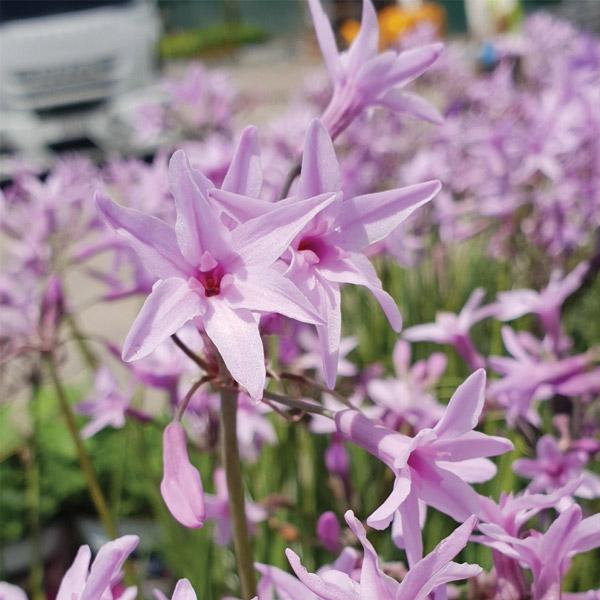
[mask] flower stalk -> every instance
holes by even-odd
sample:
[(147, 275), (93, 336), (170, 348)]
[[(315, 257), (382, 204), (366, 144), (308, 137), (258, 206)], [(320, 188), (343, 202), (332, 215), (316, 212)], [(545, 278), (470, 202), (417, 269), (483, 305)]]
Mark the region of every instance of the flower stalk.
[(256, 595), (256, 584), (253, 555), (248, 530), (245, 507), (245, 499), (237, 435), (237, 393), (226, 389), (221, 389), (221, 427), (222, 457), (223, 465), (225, 469), (234, 546), (242, 596), (243, 600), (249, 600)]
[(62, 414), (77, 452), (79, 463), (91, 498), (99, 518), (106, 533), (110, 539), (116, 539), (117, 531), (106, 501), (98, 481), (96, 473), (90, 458), (86, 450), (79, 430), (77, 426), (74, 414), (59, 376), (55, 358), (52, 352), (46, 352), (44, 356), (48, 371), (57, 396)]

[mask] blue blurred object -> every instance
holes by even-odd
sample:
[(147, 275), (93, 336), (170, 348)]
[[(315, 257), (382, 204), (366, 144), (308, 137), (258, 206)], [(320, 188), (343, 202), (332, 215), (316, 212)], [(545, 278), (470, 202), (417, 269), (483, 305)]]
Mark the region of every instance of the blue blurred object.
[(499, 57), (498, 52), (494, 44), (490, 41), (484, 41), (480, 47), (477, 56), (477, 62), (482, 69), (486, 71), (493, 71), (499, 62)]

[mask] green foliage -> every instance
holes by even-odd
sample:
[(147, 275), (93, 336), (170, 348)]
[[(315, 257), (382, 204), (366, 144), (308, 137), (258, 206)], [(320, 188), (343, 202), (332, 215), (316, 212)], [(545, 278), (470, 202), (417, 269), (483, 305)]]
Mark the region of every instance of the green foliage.
[(200, 29), (189, 29), (180, 32), (167, 34), (161, 39), (159, 49), (161, 59), (187, 59), (195, 57), (211, 52), (230, 49), (249, 44), (264, 42), (267, 38), (267, 33), (262, 29), (253, 25), (241, 23), (229, 23), (215, 25)]

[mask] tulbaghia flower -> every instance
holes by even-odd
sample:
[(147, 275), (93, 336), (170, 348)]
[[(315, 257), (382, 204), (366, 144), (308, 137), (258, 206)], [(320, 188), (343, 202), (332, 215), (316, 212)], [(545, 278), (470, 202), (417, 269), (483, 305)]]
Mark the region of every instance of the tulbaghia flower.
[(538, 315), (548, 335), (554, 340), (555, 346), (558, 349), (561, 338), (560, 310), (566, 298), (579, 288), (589, 268), (588, 262), (582, 262), (565, 277), (561, 277), (557, 271), (553, 272), (548, 286), (539, 292), (532, 290), (524, 289), (498, 293), (498, 301), (495, 316), (501, 320), (508, 321), (529, 313), (534, 313)]
[(519, 416), (534, 424), (539, 424), (539, 416), (531, 404), (536, 400), (547, 400), (573, 379), (578, 378), (585, 373), (594, 356), (593, 350), (580, 354), (559, 359), (546, 351), (544, 344), (527, 332), (516, 332), (506, 325), (502, 330), (502, 337), (506, 348), (513, 357), (489, 356), (488, 361), (492, 369), (501, 374), (503, 378), (491, 382), (488, 393), (507, 409), (507, 422), (512, 425)]
[(397, 378), (379, 379), (372, 379), (367, 384), (367, 391), (371, 399), (385, 411), (381, 418), (382, 423), (392, 429), (399, 429), (403, 423), (407, 423), (417, 431), (425, 427), (433, 427), (442, 416), (444, 408), (431, 393), (431, 389), (437, 382), (446, 368), (446, 356), (441, 353), (434, 353), (426, 360), (420, 360), (410, 367), (410, 344), (403, 340), (399, 340), (394, 349), (393, 360)]
[(488, 542), (493, 548), (511, 558), (518, 560), (532, 571), (533, 577), (532, 596), (533, 600), (548, 600), (561, 597), (561, 582), (564, 575), (568, 570), (573, 556), (580, 553), (589, 551), (600, 546), (600, 513), (583, 520), (581, 508), (577, 505), (572, 505), (559, 515), (544, 534), (535, 531), (525, 538), (517, 538), (506, 533), (497, 525), (480, 524), (479, 529), (494, 542)]
[(510, 440), (473, 431), (477, 425), (485, 400), (485, 371), (477, 370), (457, 389), (440, 420), (433, 429), (422, 429), (414, 439), (372, 422), (356, 410), (345, 410), (337, 413), (335, 418), (338, 430), (350, 440), (380, 459), (394, 472), (395, 480), (392, 492), (382, 505), (367, 519), (367, 524), (382, 530), (390, 524), (396, 511), (400, 509), (404, 542), (411, 565), (422, 557), (422, 543), (419, 525), (418, 499), (459, 521), (463, 521), (470, 516), (479, 512), (479, 497), (467, 482), (483, 482), (495, 476), (495, 465), (485, 457), (500, 455), (513, 449)]
[(90, 420), (81, 431), (83, 438), (89, 438), (108, 426), (119, 429), (125, 425), (127, 414), (129, 410), (132, 395), (131, 391), (123, 393), (122, 387), (107, 367), (100, 367), (95, 375), (93, 392), (83, 401), (76, 406), (77, 412), (90, 417)]
[[(197, 597), (188, 579), (180, 579), (177, 583), (170, 600), (197, 600)], [(154, 590), (154, 594), (157, 600), (168, 600), (167, 596), (165, 596), (162, 592), (158, 590)]]
[[(139, 538), (134, 535), (126, 535), (102, 545), (90, 567), (91, 551), (88, 545), (81, 546), (72, 564), (63, 577), (55, 600), (133, 600), (137, 595), (136, 587), (129, 587), (119, 593), (121, 574), (121, 569), (128, 556), (132, 553), (139, 543)], [(15, 586), (0, 582), (0, 600), (26, 600), (27, 596)]]
[(349, 510), (345, 516), (347, 523), (359, 540), (363, 547), (364, 555), (360, 572), (355, 580), (345, 571), (333, 568), (324, 569), (315, 574), (309, 573), (302, 565), (299, 558), (290, 548), (285, 552), (291, 565), (302, 585), (288, 576), (282, 577), (273, 567), (260, 570), (269, 576), (275, 587), (282, 595), (290, 600), (366, 600), (425, 600), (433, 590), (450, 582), (472, 577), (481, 572), (481, 566), (455, 563), (451, 560), (465, 547), (475, 523), (475, 517), (471, 517), (444, 540), (429, 554), (408, 571), (401, 583), (384, 573), (375, 549), (367, 539), (365, 529)]
[[(536, 443), (536, 459), (523, 458), (517, 459), (513, 464), (513, 470), (521, 476), (532, 480), (528, 487), (532, 493), (541, 492), (550, 493), (574, 481), (580, 481), (580, 485), (572, 492), (579, 497), (589, 499), (600, 497), (600, 476), (585, 468), (590, 459), (590, 455), (585, 450), (577, 448), (567, 448), (562, 451), (556, 439), (549, 435), (544, 435)], [(563, 509), (566, 504), (562, 503)]]
[(416, 325), (405, 330), (402, 336), (408, 341), (426, 341), (453, 346), (460, 356), (464, 359), (471, 369), (480, 368), (484, 366), (485, 361), (475, 347), (469, 335), (469, 330), (478, 322), (493, 315), (493, 305), (481, 306), (485, 293), (484, 289), (478, 288), (470, 296), (458, 315), (448, 312), (437, 312), (435, 323)]
[(359, 115), (369, 106), (382, 106), (399, 113), (406, 113), (439, 124), (443, 119), (436, 109), (420, 97), (402, 92), (401, 88), (419, 76), (436, 61), (443, 48), (441, 44), (433, 44), (399, 53), (390, 50), (378, 55), (379, 29), (376, 12), (370, 0), (363, 0), (362, 22), (360, 31), (347, 52), (340, 55), (336, 47), (334, 33), (319, 0), (308, 0), (318, 40), (333, 86), (333, 95), (322, 117), (323, 123), (334, 140)]
[(231, 231), (224, 224), (208, 199), (208, 191), (213, 185), (199, 173), (192, 171), (183, 152), (178, 151), (172, 157), (169, 169), (172, 191), (176, 201), (178, 218), (175, 230), (159, 220), (136, 211), (118, 206), (106, 198), (98, 197), (98, 207), (108, 223), (126, 238), (140, 257), (148, 271), (158, 279), (125, 340), (123, 351), (124, 360), (130, 361), (145, 357), (162, 342), (190, 321), (200, 324), (217, 348), (231, 374), (255, 398), (261, 398), (265, 379), (264, 352), (258, 328), (257, 312), (275, 312), (306, 322), (320, 322), (320, 318), (310, 304), (292, 283), (272, 266), (288, 247), (294, 236), (317, 214), (334, 199), (333, 194), (310, 198), (302, 202), (280, 207), (267, 215), (250, 220)]
[[(206, 519), (214, 521), (215, 525), (214, 536), (215, 543), (226, 547), (231, 541), (231, 519), (229, 509), (229, 498), (226, 481), (226, 475), (224, 469), (218, 468), (214, 473), (215, 494), (205, 494)], [(253, 502), (247, 500), (245, 504), (247, 522), (251, 533), (255, 530), (256, 524), (264, 521), (267, 517), (267, 512), (265, 508)]]
[(401, 315), (392, 297), (385, 291), (373, 267), (364, 254), (365, 248), (382, 240), (417, 209), (432, 199), (440, 189), (439, 181), (431, 181), (403, 188), (352, 198), (343, 198), (338, 164), (331, 138), (318, 120), (313, 120), (306, 135), (301, 173), (297, 188), (298, 196), (275, 204), (217, 190), (212, 190), (211, 196), (231, 217), (242, 223), (251, 215), (261, 214), (267, 216), (282, 205), (293, 207), (311, 197), (334, 194), (332, 203), (315, 218), (308, 221), (292, 242), (290, 252), (284, 259), (290, 264), (286, 274), (312, 302), (327, 323), (317, 325), (327, 385), (333, 387), (335, 383), (341, 333), (341, 313), (340, 288), (342, 284), (352, 284), (364, 286), (375, 296), (395, 331), (401, 329)]
[(165, 428), (163, 435), (163, 478), (160, 486), (161, 494), (171, 514), (184, 526), (190, 528), (197, 528), (202, 527), (206, 518), (205, 498), (200, 474), (196, 468), (190, 463), (187, 451), (187, 437), (184, 429), (180, 422), (174, 421)]
[[(481, 522), (493, 524), (501, 528), (508, 534), (514, 537), (520, 537), (520, 531), (526, 523), (542, 510), (555, 507), (567, 496), (572, 494), (579, 484), (578, 479), (573, 481), (550, 494), (534, 494), (527, 491), (515, 496), (511, 493), (502, 493), (497, 504), (490, 498), (480, 496), (481, 509), (480, 516)], [(496, 593), (501, 597), (510, 600), (518, 600), (527, 595), (527, 584), (518, 561), (494, 549), (495, 540), (484, 536), (477, 536), (472, 539), (480, 543), (491, 546), (495, 572), (496, 584)]]

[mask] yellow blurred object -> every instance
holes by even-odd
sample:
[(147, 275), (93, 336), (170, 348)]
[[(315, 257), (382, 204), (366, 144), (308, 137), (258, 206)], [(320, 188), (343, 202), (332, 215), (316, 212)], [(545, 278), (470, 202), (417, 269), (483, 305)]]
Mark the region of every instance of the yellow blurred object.
[(349, 46), (356, 36), (357, 36), (360, 29), (360, 22), (356, 20), (352, 19), (346, 19), (342, 24), (340, 28), (340, 35)]
[[(414, 8), (404, 8), (398, 5), (391, 5), (384, 8), (378, 13), (378, 19), (380, 31), (380, 49), (385, 49), (396, 44), (401, 37), (421, 23), (430, 23), (441, 36), (445, 28), (446, 20), (446, 10), (439, 4), (432, 2), (426, 2)], [(349, 46), (360, 30), (360, 23), (353, 19), (345, 20), (340, 29), (340, 35)]]

